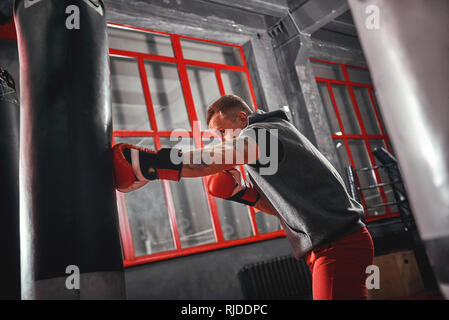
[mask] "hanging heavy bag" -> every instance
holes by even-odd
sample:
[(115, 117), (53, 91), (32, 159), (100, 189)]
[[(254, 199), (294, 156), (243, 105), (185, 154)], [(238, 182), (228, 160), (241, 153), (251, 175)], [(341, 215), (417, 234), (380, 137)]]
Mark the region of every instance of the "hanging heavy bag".
[[(112, 137), (107, 34), (104, 7), (102, 1), (86, 0), (15, 0), (14, 14), (18, 37), (21, 85), (21, 185), (22, 296), (25, 299), (63, 298), (74, 299), (124, 298), (123, 268), (117, 221), (117, 212), (112, 172), (111, 141)], [(80, 272), (81, 280), (77, 282), (76, 271)]]

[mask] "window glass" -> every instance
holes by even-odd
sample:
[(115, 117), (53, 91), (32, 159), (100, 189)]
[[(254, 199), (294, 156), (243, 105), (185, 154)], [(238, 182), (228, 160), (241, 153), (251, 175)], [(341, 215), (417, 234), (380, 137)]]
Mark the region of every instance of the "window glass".
[(173, 51), (170, 37), (163, 35), (135, 30), (127, 30), (115, 27), (108, 27), (108, 35), (109, 47), (113, 49), (158, 55), (173, 57)]
[[(216, 198), (217, 207), (223, 234), (225, 240), (231, 240), (248, 237), (253, 235), (250, 212), (246, 205), (223, 199)], [(220, 143), (219, 139), (204, 139), (203, 144), (205, 148), (210, 147), (219, 143)]]
[(240, 97), (247, 103), (250, 108), (254, 109), (246, 75), (245, 73), (241, 72), (232, 71), (226, 70), (222, 70), (221, 75), (225, 92), (225, 94), (232, 94), (236, 95)]
[(110, 61), (111, 75), (111, 97), (112, 103), (113, 125), (113, 130), (128, 130), (145, 131), (151, 129), (144, 96), (141, 83), (137, 61), (133, 59), (115, 57), (111, 57)]
[(197, 60), (205, 62), (239, 66), (243, 65), (241, 56), (239, 48), (233, 46), (221, 45), (209, 43), (186, 39), (181, 39), (181, 44), (184, 58), (190, 60)]
[[(357, 169), (372, 167), (369, 158), (364, 141), (360, 140), (350, 139), (348, 141), (351, 153)], [(357, 170), (357, 175), (360, 183), (360, 187), (366, 187), (371, 186), (377, 184), (375, 172), (376, 169), (371, 169), (367, 170)], [(366, 206), (369, 207), (377, 205), (382, 203), (382, 200), (379, 188), (375, 188), (371, 189), (363, 190), (362, 193), (366, 202)], [(385, 207), (381, 207), (377, 208), (368, 210), (370, 215), (379, 215), (385, 213)]]
[[(395, 198), (392, 185), (388, 185), (390, 186), (384, 186), (383, 188), (388, 202), (396, 202), (396, 198)], [(379, 140), (375, 139), (377, 140), (370, 140), (370, 143), (372, 150), (379, 148), (383, 148), (388, 151), (383, 141), (384, 140)], [(383, 168), (378, 170), (379, 173), (381, 177), (382, 183), (386, 183), (391, 182), (391, 180), (388, 175), (388, 173), (385, 168), (384, 170)], [(397, 206), (390, 206), (390, 209), (395, 212), (399, 210), (398, 209)], [(381, 162), (376, 159), (377, 164), (381, 166)]]
[(342, 134), (337, 115), (336, 116), (334, 105), (333, 107), (332, 101), (330, 97), (329, 91), (326, 83), (318, 82), (317, 84), (323, 103), (325, 109), (329, 124), (330, 124), (332, 134), (338, 135)]
[(325, 78), (329, 79), (340, 80), (344, 81), (344, 77), (340, 66), (335, 64), (325, 63), (314, 61), (311, 62), (312, 67), (315, 77)]
[(340, 116), (342, 121), (345, 132), (345, 134), (361, 134), (361, 132), (354, 109), (352, 102), (350, 98), (348, 90), (346, 86), (338, 85), (331, 85), (332, 89), (335, 99)]
[(347, 71), (351, 82), (354, 82), (366, 84), (370, 84), (372, 83), (369, 72), (368, 70), (364, 69), (357, 68), (347, 67)]
[(246, 205), (223, 199), (217, 198), (216, 199), (224, 240), (231, 240), (249, 237), (253, 234), (250, 221), (250, 213)]
[(259, 233), (263, 234), (277, 231), (281, 230), (280, 220), (276, 217), (259, 211), (255, 213), (256, 222), (258, 229)]
[[(328, 89), (327, 83), (317, 82), (318, 87), (333, 135), (336, 151), (343, 169), (351, 165), (349, 156), (352, 156), (360, 187), (364, 188), (390, 182), (388, 175), (382, 168), (361, 170), (376, 165), (370, 161), (374, 148), (387, 144), (394, 155), (378, 105), (374, 89), (356, 83), (371, 84), (370, 72), (366, 69), (345, 66), (349, 77), (356, 101), (353, 102), (349, 93), (350, 85), (344, 85), (330, 84), (332, 90)], [(382, 206), (385, 202), (384, 197), (389, 202), (395, 202), (392, 186), (370, 188), (359, 191), (367, 207), (381, 206), (368, 210), (368, 215), (381, 215), (386, 213), (386, 207)], [(316, 76), (331, 79), (343, 80), (339, 68), (332, 64), (311, 62)], [(331, 96), (333, 93), (343, 128), (340, 128), (337, 115), (332, 105)], [(397, 206), (389, 206), (392, 212), (397, 211)], [(351, 155), (349, 155), (344, 142), (348, 143)], [(360, 119), (357, 115), (355, 105), (357, 104), (360, 114)], [(361, 126), (365, 127), (366, 135), (362, 133)], [(340, 172), (343, 176), (347, 177), (346, 172)], [(373, 140), (372, 136), (381, 136)]]
[(201, 126), (201, 130), (205, 131), (208, 130), (206, 119), (206, 115), (207, 109), (211, 104), (221, 96), (216, 77), (215, 70), (213, 69), (204, 68), (188, 66), (187, 69), (189, 80), (190, 85), (193, 97), (198, 121), (200, 122)]
[(353, 87), (354, 94), (362, 117), (365, 128), (367, 134), (380, 135), (381, 133), (378, 121), (377, 120), (375, 112), (370, 99), (368, 90), (366, 88), (358, 87)]
[[(347, 167), (351, 166), (350, 160), (348, 156), (344, 142), (344, 140), (340, 139), (334, 139), (334, 142), (337, 153), (340, 163), (342, 167), (341, 169), (337, 168), (336, 168), (339, 172), (342, 178), (347, 176), (346, 171), (345, 171)], [(349, 187), (347, 179), (343, 179), (345, 182), (347, 188)]]
[(381, 111), (380, 106), (377, 99), (376, 94), (374, 89), (370, 89), (372, 90), (372, 94), (375, 105), (380, 115), (380, 119), (382, 127), (384, 131), (385, 135), (388, 135), (386, 126), (381, 115), (382, 109)]
[[(185, 178), (178, 182), (172, 181), (169, 182), (173, 198), (181, 244), (183, 248), (210, 243), (216, 242), (215, 234), (203, 183), (203, 179), (197, 178)], [(185, 152), (194, 149), (192, 140), (184, 138), (178, 141), (172, 141), (168, 138), (161, 138), (162, 147), (174, 147), (182, 149)]]
[(145, 64), (153, 106), (159, 131), (169, 131), (177, 129), (181, 129), (190, 130), (191, 126), (189, 120), (184, 96), (179, 77), (177, 65), (175, 64), (152, 61), (146, 61)]
[[(143, 256), (159, 252), (167, 251), (175, 249), (172, 231), (167, 206), (164, 189), (161, 181), (152, 181), (140, 189), (124, 194), (125, 198), (126, 206), (133, 242), (136, 257)], [(116, 143), (128, 143), (148, 148), (155, 149), (154, 142), (152, 138), (139, 137), (135, 138), (123, 137), (115, 137)]]

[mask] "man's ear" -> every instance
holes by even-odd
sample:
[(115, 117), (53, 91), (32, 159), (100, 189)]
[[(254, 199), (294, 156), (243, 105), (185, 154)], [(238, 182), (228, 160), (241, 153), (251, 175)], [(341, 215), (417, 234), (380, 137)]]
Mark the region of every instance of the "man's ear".
[(248, 121), (248, 117), (246, 113), (242, 111), (240, 111), (238, 116), (240, 121), (243, 122), (241, 123), (247, 125)]

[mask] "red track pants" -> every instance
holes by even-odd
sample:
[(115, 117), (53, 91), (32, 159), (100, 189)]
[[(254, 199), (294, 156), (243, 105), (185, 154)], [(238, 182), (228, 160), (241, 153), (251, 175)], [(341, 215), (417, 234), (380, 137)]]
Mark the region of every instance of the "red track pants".
[(365, 284), (367, 275), (366, 270), (367, 266), (373, 264), (374, 250), (372, 239), (368, 231), (365, 227), (332, 243), (321, 246), (315, 249), (306, 256), (307, 262), (312, 273), (312, 278), (313, 300), (320, 300), (367, 299), (367, 290)]

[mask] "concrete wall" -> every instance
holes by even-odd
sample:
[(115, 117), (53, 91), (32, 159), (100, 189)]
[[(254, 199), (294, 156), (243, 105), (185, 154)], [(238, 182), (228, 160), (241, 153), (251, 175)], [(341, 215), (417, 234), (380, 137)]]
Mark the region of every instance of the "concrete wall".
[(243, 299), (242, 289), (238, 277), (238, 273), (244, 265), (291, 254), (291, 249), (285, 237), (270, 240), (192, 255), (129, 268), (125, 269), (125, 274), (128, 299), (213, 299), (220, 299), (235, 300)]

